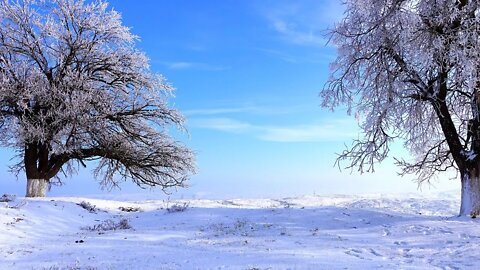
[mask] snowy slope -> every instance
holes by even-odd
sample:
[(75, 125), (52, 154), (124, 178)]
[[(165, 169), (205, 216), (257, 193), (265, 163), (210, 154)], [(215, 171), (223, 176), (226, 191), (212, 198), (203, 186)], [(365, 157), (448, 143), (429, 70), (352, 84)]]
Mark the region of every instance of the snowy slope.
[[(146, 201), (128, 202), (82, 198), (16, 199), (10, 202), (0, 203), (0, 269), (356, 269), (480, 269), (480, 227), (477, 220), (455, 217), (458, 210), (458, 198), (446, 194), (436, 199), (407, 196), (310, 196), (277, 200), (272, 199), (240, 200)], [(131, 229), (107, 230), (101, 227), (117, 226), (122, 219), (127, 219)], [(166, 208), (189, 203), (187, 210), (169, 212)], [(85, 201), (95, 208), (91, 213), (77, 204)], [(141, 210), (136, 212), (121, 211), (121, 207)]]

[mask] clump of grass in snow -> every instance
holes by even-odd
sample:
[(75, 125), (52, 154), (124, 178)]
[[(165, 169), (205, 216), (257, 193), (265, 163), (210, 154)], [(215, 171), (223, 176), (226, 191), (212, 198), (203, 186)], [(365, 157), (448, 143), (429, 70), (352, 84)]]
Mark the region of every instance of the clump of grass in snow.
[(97, 268), (96, 267), (88, 266), (82, 266), (80, 265), (80, 261), (77, 259), (75, 263), (75, 265), (70, 265), (62, 267), (58, 266), (52, 266), (48, 268), (44, 267), (41, 269), (46, 270), (97, 270)]
[(83, 201), (80, 203), (76, 205), (78, 205), (85, 209), (91, 213), (96, 213), (98, 210), (95, 205), (90, 204), (89, 202)]
[(118, 223), (110, 219), (103, 221), (102, 223), (91, 226), (84, 227), (82, 228), (83, 230), (94, 231), (102, 232), (103, 231), (110, 231), (131, 229), (132, 228), (127, 219), (121, 219)]
[(189, 203), (184, 203), (182, 204), (174, 204), (166, 208), (167, 212), (170, 213), (183, 212), (187, 210), (189, 206)]
[(124, 212), (137, 212), (141, 211), (140, 207), (133, 207), (129, 206), (125, 207), (121, 206), (120, 208), (119, 206), (119, 210), (123, 211)]
[(0, 202), (9, 202), (14, 201), (16, 197), (15, 195), (7, 194), (3, 194), (0, 198)]

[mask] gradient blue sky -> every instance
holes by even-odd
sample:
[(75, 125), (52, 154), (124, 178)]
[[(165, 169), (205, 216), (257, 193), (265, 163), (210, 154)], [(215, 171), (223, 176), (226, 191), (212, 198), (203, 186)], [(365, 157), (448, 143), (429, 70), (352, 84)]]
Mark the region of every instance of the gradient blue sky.
[[(339, 0), (306, 0), (298, 1), (276, 0), (208, 0), (203, 1), (183, 0), (147, 0), (135, 1), (111, 0), (111, 7), (122, 13), (124, 22), (141, 40), (137, 46), (151, 58), (151, 69), (166, 76), (177, 89), (172, 104), (186, 115), (189, 135), (179, 135), (178, 139), (183, 141), (198, 153), (198, 174), (192, 178), (190, 189), (178, 191), (176, 197), (218, 198), (233, 197), (273, 197), (307, 194), (401, 192), (417, 192), (417, 184), (413, 182), (414, 176), (401, 178), (395, 175), (397, 170), (390, 160), (378, 167), (375, 174), (360, 175), (349, 170), (340, 171), (334, 164), (337, 153), (342, 151), (358, 133), (355, 120), (340, 110), (333, 113), (321, 108), (318, 94), (328, 77), (329, 63), (335, 59), (335, 48), (327, 44), (327, 29), (342, 17), (342, 8)], [(52, 189), (51, 195), (75, 195), (108, 194), (99, 189), (88, 168), (72, 178), (65, 180), (66, 186)], [(0, 160), (2, 167), (0, 190), (23, 195), (25, 183), (21, 174), (18, 181), (6, 171), (13, 151), (3, 151)], [(424, 185), (423, 191), (458, 189), (457, 182), (444, 179), (432, 188)], [(139, 189), (128, 182), (113, 194), (139, 193)], [(151, 196), (165, 197), (159, 191), (144, 191)], [(394, 152), (403, 153), (399, 146)]]

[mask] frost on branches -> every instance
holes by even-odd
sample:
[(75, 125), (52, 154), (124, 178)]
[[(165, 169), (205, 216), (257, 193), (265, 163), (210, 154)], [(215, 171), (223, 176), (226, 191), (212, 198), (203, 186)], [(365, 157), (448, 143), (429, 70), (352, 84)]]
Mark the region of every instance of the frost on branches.
[(346, 0), (346, 18), (333, 30), (332, 41), (338, 48), (338, 57), (333, 66), (332, 77), (321, 92), (323, 105), (332, 108), (345, 105), (362, 119), (360, 123), (364, 135), (340, 156), (338, 160), (349, 159), (352, 167), (358, 167), (361, 172), (373, 170), (374, 163), (384, 160), (388, 154), (390, 143), (396, 139), (403, 140), (415, 159), (410, 162), (398, 159), (398, 163), (402, 168), (402, 174), (413, 173), (418, 175), (420, 181), (427, 181), (438, 173), (451, 169), (458, 170), (462, 184), (462, 198), (460, 214), (475, 216), (480, 214), (480, 87), (480, 15), (479, 2), (474, 0)]
[(107, 3), (100, 1), (87, 2), (76, 0), (0, 0), (0, 135), (2, 146), (17, 148), (22, 161), (15, 168), (26, 171), (27, 183), (27, 196), (45, 196), (51, 180), (60, 172), (70, 174), (87, 161), (99, 159), (94, 174), (101, 177), (103, 185), (111, 187), (128, 178), (141, 186), (159, 186), (163, 188), (182, 186), (194, 170), (194, 158), (192, 152), (169, 137), (166, 132), (169, 124), (182, 128), (183, 118), (176, 110), (169, 108), (166, 102), (173, 89), (162, 77), (149, 71), (148, 58), (133, 47), (137, 37), (131, 34), (128, 28), (122, 25), (120, 14), (107, 8)]

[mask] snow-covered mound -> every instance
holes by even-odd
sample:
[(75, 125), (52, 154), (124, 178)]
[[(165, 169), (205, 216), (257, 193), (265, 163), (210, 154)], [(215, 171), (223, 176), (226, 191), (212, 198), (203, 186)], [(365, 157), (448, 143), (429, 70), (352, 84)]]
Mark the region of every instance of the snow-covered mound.
[(436, 199), (407, 196), (376, 196), (311, 196), (284, 199), (161, 201), (120, 201), (79, 198), (16, 199), (12, 201), (0, 203), (0, 269), (282, 269), (480, 269), (480, 227), (476, 219), (455, 217), (459, 207), (456, 196), (440, 196)]

